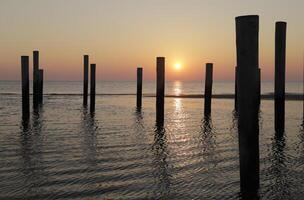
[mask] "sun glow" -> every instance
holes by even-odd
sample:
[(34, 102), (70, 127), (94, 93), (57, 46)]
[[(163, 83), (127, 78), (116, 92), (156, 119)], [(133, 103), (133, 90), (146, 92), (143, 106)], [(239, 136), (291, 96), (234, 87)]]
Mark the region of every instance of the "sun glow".
[(181, 63), (175, 63), (174, 67), (176, 71), (177, 70), (180, 70), (182, 67)]

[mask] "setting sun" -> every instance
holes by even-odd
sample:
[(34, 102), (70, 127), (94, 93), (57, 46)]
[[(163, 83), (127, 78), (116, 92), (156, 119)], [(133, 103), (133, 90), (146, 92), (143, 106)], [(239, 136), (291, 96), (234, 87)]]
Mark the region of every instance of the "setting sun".
[(176, 63), (174, 66), (176, 70), (180, 70), (182, 66), (181, 63)]

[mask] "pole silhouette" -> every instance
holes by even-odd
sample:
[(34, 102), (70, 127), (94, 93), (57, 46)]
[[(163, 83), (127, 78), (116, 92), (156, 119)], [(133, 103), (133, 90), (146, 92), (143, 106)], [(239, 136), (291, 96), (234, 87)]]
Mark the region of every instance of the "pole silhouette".
[(83, 106), (87, 107), (88, 97), (88, 81), (89, 65), (89, 57), (88, 55), (84, 55), (83, 60), (84, 73), (83, 76)]
[(35, 50), (37, 51), (33, 51), (33, 107), (36, 108), (38, 107), (39, 101), (39, 51)]
[(238, 78), (237, 71), (237, 65), (235, 68), (235, 97), (234, 101), (235, 99), (234, 104), (234, 109), (237, 113), (237, 108), (238, 110), (237, 105), (237, 76)]
[(275, 129), (276, 133), (280, 133), (284, 132), (285, 126), (285, 87), (286, 57), (286, 26), (287, 26), (286, 22), (276, 22), (275, 29)]
[(137, 109), (140, 110), (142, 106), (142, 81), (143, 69), (141, 68), (137, 68), (137, 104), (136, 102), (137, 106)]
[(39, 87), (39, 91), (38, 95), (39, 93), (39, 97), (38, 101), (39, 99), (39, 104), (43, 104), (43, 85), (44, 77), (44, 73), (43, 69), (39, 69), (39, 81), (38, 79)]
[(258, 88), (257, 89), (257, 95), (258, 107), (258, 111), (260, 109), (261, 99), (261, 70), (262, 69), (258, 68), (258, 79), (257, 84)]
[(156, 123), (159, 125), (163, 125), (164, 121), (164, 103), (165, 85), (165, 58), (163, 57), (157, 57), (157, 78), (156, 97)]
[(236, 17), (236, 36), (237, 58), (237, 69), (238, 73), (237, 77), (237, 81), (238, 119), (239, 150), (240, 158), (240, 180), (241, 192), (244, 197), (249, 196), (256, 196), (259, 188), (259, 134), (257, 101), (258, 75), (258, 53), (259, 17), (255, 15), (245, 16)]
[(206, 65), (205, 82), (205, 86), (204, 103), (204, 115), (206, 116), (210, 116), (211, 114), (211, 104), (212, 92), (213, 74), (213, 63), (207, 63)]
[(93, 113), (95, 112), (95, 104), (96, 88), (96, 64), (92, 64), (90, 65), (91, 69), (91, 74), (90, 91), (90, 112)]
[(22, 116), (23, 122), (28, 122), (28, 121), (30, 117), (30, 106), (29, 87), (29, 57), (27, 56), (21, 56), (21, 71), (22, 89)]

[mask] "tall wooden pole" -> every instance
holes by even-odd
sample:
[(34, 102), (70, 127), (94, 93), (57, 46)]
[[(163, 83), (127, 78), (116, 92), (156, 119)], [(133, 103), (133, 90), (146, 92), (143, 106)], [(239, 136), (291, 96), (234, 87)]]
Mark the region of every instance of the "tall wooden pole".
[(257, 82), (258, 86), (258, 90), (257, 88), (258, 92), (258, 111), (260, 109), (261, 99), (261, 70), (262, 69), (258, 68), (258, 84)]
[(237, 65), (235, 68), (235, 98), (234, 101), (235, 99), (234, 104), (234, 109), (237, 113)]
[(140, 110), (142, 106), (142, 81), (143, 69), (141, 68), (137, 68), (137, 109), (139, 109)]
[(84, 73), (83, 74), (83, 106), (87, 107), (88, 97), (88, 81), (89, 65), (89, 57), (88, 55), (84, 55), (83, 60)]
[(44, 74), (43, 69), (39, 69), (39, 82), (38, 80), (39, 86), (39, 104), (43, 104), (43, 87), (44, 83), (43, 85), (44, 79)]
[(206, 116), (210, 116), (211, 114), (211, 104), (212, 92), (213, 74), (213, 64), (211, 63), (207, 63), (206, 65), (205, 82), (205, 86), (204, 103), (204, 115)]
[(280, 133), (284, 132), (285, 126), (285, 87), (286, 55), (286, 22), (276, 22), (275, 37), (275, 129), (276, 133)]
[(236, 18), (236, 37), (237, 55), (238, 81), (237, 79), (238, 118), (239, 151), (240, 157), (240, 181), (241, 191), (244, 196), (253, 196), (257, 195), (259, 184), (259, 135), (258, 112), (257, 98), (258, 78), (258, 70), (259, 60), (258, 56), (259, 26), (259, 17), (254, 15), (252, 16), (241, 16)]
[(38, 107), (39, 101), (39, 51), (33, 51), (33, 107), (36, 108)]
[(27, 56), (21, 56), (21, 70), (22, 88), (22, 116), (23, 122), (28, 122), (28, 121), (30, 117), (30, 107), (29, 88), (29, 57)]
[(91, 69), (91, 74), (90, 91), (90, 112), (93, 113), (95, 112), (95, 104), (96, 88), (96, 64), (92, 64), (90, 65)]
[(156, 97), (156, 121), (157, 125), (162, 126), (164, 122), (164, 103), (165, 85), (165, 58), (163, 57), (157, 57), (157, 78)]

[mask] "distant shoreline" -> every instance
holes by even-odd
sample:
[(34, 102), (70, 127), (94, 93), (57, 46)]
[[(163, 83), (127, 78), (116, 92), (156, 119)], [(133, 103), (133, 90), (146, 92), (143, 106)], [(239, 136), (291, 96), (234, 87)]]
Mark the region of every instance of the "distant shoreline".
[[(204, 98), (204, 94), (184, 94), (178, 95), (168, 94), (164, 96), (167, 98), (182, 98), (195, 99)], [(286, 93), (285, 99), (288, 100), (299, 101), (304, 99), (303, 94), (293, 93)], [(235, 95), (233, 94), (214, 94), (213, 93), (212, 98), (217, 99), (234, 99)], [(127, 93), (116, 93), (111, 94), (96, 94), (96, 96), (134, 96), (137, 94)], [(69, 93), (71, 94), (55, 93), (48, 93), (43, 96), (82, 96), (82, 94), (77, 94)], [(263, 94), (261, 95), (261, 99), (266, 100), (272, 100), (274, 99), (274, 95), (273, 93), (269, 93), (267, 94)], [(12, 95), (21, 96), (21, 94), (17, 93), (0, 93), (0, 96)], [(143, 97), (155, 97), (155, 94), (143, 94)]]

